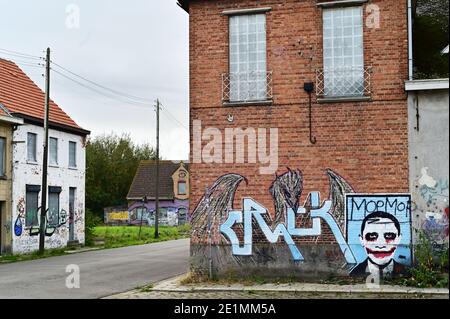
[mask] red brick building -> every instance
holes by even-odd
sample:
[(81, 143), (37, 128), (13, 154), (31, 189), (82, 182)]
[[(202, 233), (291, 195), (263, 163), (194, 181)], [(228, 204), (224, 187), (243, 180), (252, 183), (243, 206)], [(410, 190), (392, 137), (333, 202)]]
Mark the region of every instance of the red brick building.
[[(241, 210), (243, 198), (251, 198), (266, 208), (272, 217), (265, 217), (268, 225), (277, 218), (276, 179), (290, 171), (301, 182), (297, 193), (288, 195), (287, 206), (295, 209), (306, 201), (310, 192), (320, 192), (322, 200), (332, 198), (336, 220), (343, 217), (343, 202), (331, 193), (359, 193), (370, 194), (407, 193), (409, 189), (408, 178), (408, 124), (407, 99), (403, 82), (408, 79), (408, 25), (406, 0), (347, 0), (343, 1), (289, 0), (282, 1), (222, 0), (184, 0), (179, 3), (190, 15), (190, 54), (191, 194), (190, 209), (193, 213), (192, 264), (194, 269), (207, 270), (208, 255), (212, 258), (213, 270), (218, 273), (249, 271), (267, 274), (269, 268), (272, 275), (329, 272), (341, 273), (345, 259), (330, 225), (322, 224), (321, 235), (293, 238), (306, 260), (299, 266), (291, 257), (283, 235), (276, 244), (269, 243), (253, 219), (252, 255), (233, 257), (230, 246), (231, 240), (220, 231), (231, 209)], [(246, 160), (243, 164), (216, 158), (209, 163), (198, 155), (195, 124), (199, 119), (203, 130), (213, 128), (224, 135), (227, 128), (278, 129), (278, 169), (273, 174), (261, 174), (259, 161)], [(219, 190), (223, 185), (237, 192), (225, 195), (226, 210), (210, 212)], [(311, 227), (313, 220), (308, 209), (305, 215), (295, 223), (300, 227)], [(246, 178), (246, 184), (237, 179), (215, 183), (222, 175), (235, 174)], [(222, 156), (236, 153), (236, 148), (230, 149), (223, 138)], [(241, 247), (244, 243), (242, 227), (234, 225)], [(209, 238), (204, 230), (211, 227), (212, 252), (208, 249)], [(345, 238), (349, 230), (342, 221), (338, 223)], [(209, 140), (204, 135), (201, 148), (204, 152)], [(209, 211), (211, 220), (205, 214)]]

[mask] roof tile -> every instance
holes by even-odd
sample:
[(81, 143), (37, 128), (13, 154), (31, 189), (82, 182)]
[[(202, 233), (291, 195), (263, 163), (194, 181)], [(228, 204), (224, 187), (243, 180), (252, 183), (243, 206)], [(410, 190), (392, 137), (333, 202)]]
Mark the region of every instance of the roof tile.
[[(33, 117), (44, 120), (44, 112), (45, 94), (14, 62), (6, 60), (0, 58), (0, 101), (12, 114), (17, 113)], [(76, 128), (82, 128), (69, 117), (55, 102), (51, 100), (49, 117), (51, 122), (65, 125)]]

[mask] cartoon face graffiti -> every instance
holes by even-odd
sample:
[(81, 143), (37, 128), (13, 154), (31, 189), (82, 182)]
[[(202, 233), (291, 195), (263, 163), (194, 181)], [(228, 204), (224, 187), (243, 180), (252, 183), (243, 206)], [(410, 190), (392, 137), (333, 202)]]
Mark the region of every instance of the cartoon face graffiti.
[(401, 239), (400, 225), (397, 219), (391, 214), (384, 212), (376, 212), (367, 216), (364, 220), (361, 227), (361, 233), (360, 238), (362, 246), (364, 247), (371, 263), (380, 266), (386, 266), (393, 260), (394, 256)]

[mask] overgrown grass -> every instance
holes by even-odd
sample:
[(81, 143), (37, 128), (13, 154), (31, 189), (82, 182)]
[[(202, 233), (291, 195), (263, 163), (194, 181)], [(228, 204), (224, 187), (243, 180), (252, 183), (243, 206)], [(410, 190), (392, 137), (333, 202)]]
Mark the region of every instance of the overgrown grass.
[(115, 248), (147, 244), (158, 242), (181, 239), (190, 237), (190, 225), (184, 225), (182, 226), (175, 227), (161, 226), (159, 228), (159, 238), (155, 239), (155, 228), (151, 227), (143, 226), (141, 230), (141, 235), (139, 239), (139, 226), (98, 226), (93, 229), (93, 234), (96, 238), (104, 240), (104, 248)]
[(62, 248), (60, 249), (51, 249), (45, 250), (44, 254), (40, 255), (38, 251), (29, 254), (13, 255), (2, 256), (0, 259), (0, 263), (8, 263), (33, 260), (44, 258), (59, 256), (66, 255), (67, 248)]
[(422, 232), (418, 232), (418, 241), (415, 247), (415, 257), (416, 261), (414, 265), (403, 278), (399, 278), (391, 280), (391, 283), (421, 288), (449, 288), (449, 276), (448, 272), (449, 268), (449, 249), (448, 244), (437, 250), (427, 236)]

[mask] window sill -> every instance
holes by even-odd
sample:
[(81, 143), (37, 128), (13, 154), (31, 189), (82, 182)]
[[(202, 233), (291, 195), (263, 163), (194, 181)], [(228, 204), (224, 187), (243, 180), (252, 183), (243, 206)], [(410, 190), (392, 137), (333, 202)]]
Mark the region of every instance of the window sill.
[(273, 100), (258, 100), (254, 101), (245, 101), (227, 102), (223, 102), (223, 106), (227, 107), (244, 106), (269, 106), (273, 104)]
[(8, 179), (7, 176), (3, 175), (1, 175), (0, 178), (0, 180), (7, 180)]
[(59, 165), (57, 164), (49, 164), (49, 167), (52, 168), (59, 168)]
[(26, 163), (30, 165), (39, 165), (39, 163), (35, 161), (31, 161), (29, 159)]
[(317, 7), (328, 8), (339, 7), (352, 6), (361, 5), (369, 1), (367, 0), (342, 0), (340, 1), (327, 1), (316, 3)]
[(70, 167), (69, 165), (68, 169), (71, 170), (77, 171), (79, 169), (76, 167)]
[(370, 97), (329, 97), (325, 98), (319, 98), (318, 97), (317, 102), (322, 104), (331, 103), (336, 103), (355, 102), (365, 102), (370, 101), (373, 99)]

